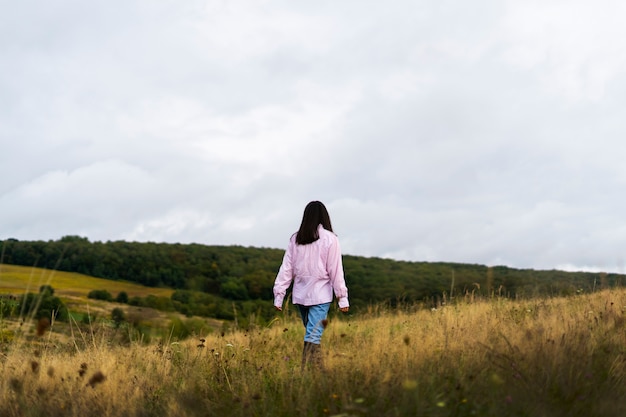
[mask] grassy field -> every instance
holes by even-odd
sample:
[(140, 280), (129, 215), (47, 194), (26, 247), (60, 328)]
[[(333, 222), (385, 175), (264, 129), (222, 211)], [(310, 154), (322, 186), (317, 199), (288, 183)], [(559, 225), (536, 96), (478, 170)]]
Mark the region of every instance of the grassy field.
[[(107, 280), (79, 274), (28, 267), (0, 264), (0, 294), (22, 295), (26, 292), (37, 293), (42, 285), (50, 285), (54, 290), (54, 295), (60, 298), (68, 309), (72, 323), (99, 319), (105, 325), (111, 325), (111, 314), (114, 307), (124, 311), (127, 321), (136, 325), (136, 329), (140, 328), (144, 338), (158, 337), (162, 334), (172, 334), (172, 326), (176, 327), (176, 333), (194, 333), (199, 330), (218, 331), (224, 327), (224, 320), (195, 317), (190, 318), (176, 312), (166, 312), (146, 307), (142, 307), (87, 298), (90, 291), (97, 289), (105, 289), (114, 296), (123, 291), (131, 298), (135, 296), (143, 298), (149, 295), (168, 298), (173, 294), (173, 289), (147, 287), (124, 281)], [(58, 339), (62, 339), (73, 332), (65, 323), (57, 323), (55, 335)], [(5, 320), (4, 325), (5, 334), (13, 334), (22, 322)], [(127, 334), (126, 339), (133, 336)], [(1, 343), (3, 333), (0, 334)]]
[(144, 297), (150, 294), (157, 296), (171, 297), (173, 289), (145, 287), (131, 282), (107, 280), (79, 274), (29, 267), (0, 264), (0, 293), (22, 293), (27, 290), (36, 293), (41, 285), (49, 285), (53, 287), (56, 295), (62, 298), (68, 298), (77, 297), (86, 298), (88, 293), (95, 289), (106, 289), (115, 297), (120, 291), (125, 291), (129, 297), (137, 296)]
[(39, 336), (13, 338), (0, 355), (0, 415), (10, 417), (43, 416), (189, 416), (552, 416), (619, 417), (626, 415), (626, 290), (616, 289), (568, 298), (552, 298), (517, 301), (498, 299), (454, 302), (435, 310), (407, 309), (391, 312), (377, 307), (360, 316), (338, 316), (330, 321), (323, 337), (325, 371), (300, 369), (303, 328), (292, 307), (277, 317), (270, 326), (244, 331), (216, 332), (181, 342), (164, 339), (151, 344), (117, 343), (120, 330), (99, 323), (75, 334), (82, 343), (60, 343), (54, 330)]
[[(73, 315), (77, 317), (87, 313), (97, 315), (109, 315), (112, 308), (112, 303), (91, 299), (86, 296), (93, 290), (107, 290), (114, 297), (122, 291), (126, 292), (129, 297), (145, 297), (149, 295), (169, 298), (173, 292), (173, 289), (147, 287), (130, 282), (109, 280), (97, 278), (80, 274), (29, 267), (0, 264), (0, 294), (8, 294), (19, 295), (27, 292), (38, 293), (41, 285), (49, 285), (55, 290), (54, 294), (61, 299)], [(143, 308), (143, 314), (154, 318), (164, 315), (154, 310)], [(130, 313), (137, 309), (126, 305), (117, 305)]]

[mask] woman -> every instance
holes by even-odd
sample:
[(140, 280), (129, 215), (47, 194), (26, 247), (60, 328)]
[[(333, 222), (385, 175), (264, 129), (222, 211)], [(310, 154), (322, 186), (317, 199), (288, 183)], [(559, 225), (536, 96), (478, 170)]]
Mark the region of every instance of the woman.
[(330, 218), (326, 208), (320, 201), (311, 201), (305, 208), (300, 228), (291, 238), (273, 287), (275, 308), (281, 312), (286, 291), (293, 281), (292, 300), (300, 312), (305, 329), (302, 368), (311, 361), (322, 369), (321, 339), (330, 305), (333, 299), (333, 292), (337, 299), (340, 310), (345, 313), (349, 310), (348, 292), (345, 282), (340, 248), (337, 236), (333, 233)]

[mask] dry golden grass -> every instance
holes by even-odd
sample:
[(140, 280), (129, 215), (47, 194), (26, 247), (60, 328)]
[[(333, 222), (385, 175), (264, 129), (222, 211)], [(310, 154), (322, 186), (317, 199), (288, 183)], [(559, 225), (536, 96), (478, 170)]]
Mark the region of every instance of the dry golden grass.
[(323, 337), (326, 371), (299, 371), (303, 329), (292, 308), (266, 328), (217, 334), (178, 343), (166, 340), (148, 346), (137, 343), (120, 346), (116, 332), (103, 326), (90, 329), (87, 344), (58, 344), (52, 332), (39, 337), (18, 338), (7, 344), (0, 356), (0, 416), (43, 416), (316, 416), (593, 416), (614, 417), (626, 415), (626, 315), (626, 290), (616, 289), (571, 298), (516, 301), (495, 299), (472, 302), (456, 301), (436, 310), (412, 309), (390, 312), (378, 307), (360, 316), (333, 317)]

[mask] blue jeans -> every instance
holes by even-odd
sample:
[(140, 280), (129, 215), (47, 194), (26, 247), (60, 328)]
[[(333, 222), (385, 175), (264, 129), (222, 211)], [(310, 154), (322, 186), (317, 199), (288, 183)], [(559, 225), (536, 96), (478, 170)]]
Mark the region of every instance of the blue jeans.
[(305, 329), (305, 334), (304, 341), (316, 344), (320, 344), (323, 331), (326, 326), (321, 322), (326, 319), (331, 303), (326, 303), (322, 304), (309, 306), (297, 305), (300, 312)]

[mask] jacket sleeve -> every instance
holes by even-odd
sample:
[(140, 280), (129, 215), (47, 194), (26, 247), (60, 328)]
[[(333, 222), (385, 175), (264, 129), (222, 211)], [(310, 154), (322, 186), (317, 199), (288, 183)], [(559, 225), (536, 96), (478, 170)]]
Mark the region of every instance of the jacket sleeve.
[(345, 281), (340, 245), (337, 238), (335, 236), (330, 246), (327, 261), (327, 270), (330, 278), (330, 282), (334, 292), (335, 296), (338, 300), (338, 304), (340, 308), (349, 307), (348, 290)]
[(293, 280), (293, 269), (292, 260), (294, 248), (294, 243), (292, 238), (285, 252), (281, 266), (277, 275), (273, 289), (274, 297), (274, 306), (278, 307), (282, 307), (286, 292)]

